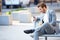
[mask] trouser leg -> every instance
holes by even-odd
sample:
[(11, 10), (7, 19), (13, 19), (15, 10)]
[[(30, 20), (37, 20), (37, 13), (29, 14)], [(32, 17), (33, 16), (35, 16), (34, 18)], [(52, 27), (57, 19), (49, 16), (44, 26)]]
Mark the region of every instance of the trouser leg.
[(50, 33), (54, 31), (54, 29), (52, 25), (48, 23), (45, 23), (43, 24), (39, 27), (35, 28), (35, 31), (41, 31), (39, 30), (43, 31), (44, 30), (48, 33), (49, 32)]
[(48, 24), (50, 23), (45, 23), (40, 27), (36, 28), (34, 34), (34, 40), (39, 40), (39, 36), (43, 35), (43, 33), (44, 35), (46, 31), (47, 35), (49, 32), (49, 34), (54, 33), (54, 29), (53, 29), (52, 25)]
[(39, 40), (39, 36), (37, 31), (35, 31), (34, 34), (34, 40)]

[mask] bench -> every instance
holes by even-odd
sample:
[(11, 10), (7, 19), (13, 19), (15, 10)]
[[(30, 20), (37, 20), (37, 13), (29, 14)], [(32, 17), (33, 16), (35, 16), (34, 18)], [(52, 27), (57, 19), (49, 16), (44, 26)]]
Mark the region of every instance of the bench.
[(47, 35), (43, 35), (40, 37), (45, 37), (45, 40), (47, 40), (48, 37), (60, 37), (60, 34), (45, 34)]

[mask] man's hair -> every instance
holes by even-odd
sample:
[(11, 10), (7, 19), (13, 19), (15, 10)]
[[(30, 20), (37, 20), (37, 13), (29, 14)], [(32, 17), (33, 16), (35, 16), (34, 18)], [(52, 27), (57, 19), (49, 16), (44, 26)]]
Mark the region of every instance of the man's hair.
[(44, 8), (43, 7), (47, 8), (46, 4), (42, 2), (37, 5), (38, 9), (40, 7)]

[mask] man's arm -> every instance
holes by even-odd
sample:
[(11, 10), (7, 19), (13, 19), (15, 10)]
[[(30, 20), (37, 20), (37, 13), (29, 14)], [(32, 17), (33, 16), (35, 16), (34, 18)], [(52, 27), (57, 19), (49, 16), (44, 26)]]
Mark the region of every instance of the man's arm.
[(42, 14), (38, 15), (40, 16), (32, 17), (34, 18), (36, 22), (38, 22), (42, 20), (44, 15)]
[(35, 22), (40, 21), (40, 17), (32, 17), (35, 19), (32, 21), (37, 21)]
[(51, 11), (52, 20), (53, 21), (49, 23), (52, 24), (54, 27), (56, 24), (56, 15), (54, 11)]

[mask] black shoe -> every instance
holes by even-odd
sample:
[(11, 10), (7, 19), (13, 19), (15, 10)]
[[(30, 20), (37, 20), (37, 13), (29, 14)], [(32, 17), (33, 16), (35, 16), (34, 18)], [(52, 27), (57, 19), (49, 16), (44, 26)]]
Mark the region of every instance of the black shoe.
[(29, 34), (34, 32), (36, 30), (32, 29), (34, 30), (24, 30), (24, 33)]

